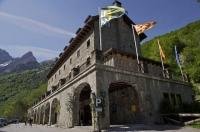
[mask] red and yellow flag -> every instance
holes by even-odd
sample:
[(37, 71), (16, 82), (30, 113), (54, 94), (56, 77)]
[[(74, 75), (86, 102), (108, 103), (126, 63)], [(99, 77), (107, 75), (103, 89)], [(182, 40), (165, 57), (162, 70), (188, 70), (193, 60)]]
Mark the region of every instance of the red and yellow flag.
[(166, 57), (164, 53), (160, 44), (159, 39), (158, 41), (158, 45), (160, 53), (160, 55), (164, 62), (166, 59)]
[(147, 22), (142, 24), (133, 25), (134, 28), (137, 34), (140, 35), (141, 33), (145, 33), (143, 32), (150, 29), (153, 27), (155, 27), (153, 26), (157, 23), (154, 21), (149, 21), (151, 22)]

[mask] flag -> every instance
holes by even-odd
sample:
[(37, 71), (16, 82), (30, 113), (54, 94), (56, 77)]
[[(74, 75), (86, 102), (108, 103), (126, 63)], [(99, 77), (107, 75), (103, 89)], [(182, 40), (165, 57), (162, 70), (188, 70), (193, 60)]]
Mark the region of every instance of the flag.
[(180, 69), (183, 80), (183, 81), (187, 80), (187, 77), (185, 78), (182, 68), (180, 60), (180, 57), (178, 53), (176, 45), (175, 46), (175, 53), (176, 61)]
[(111, 20), (115, 18), (118, 18), (124, 15), (126, 11), (125, 10), (124, 8), (116, 6), (107, 6), (106, 8), (102, 8), (100, 12), (100, 14), (101, 26), (105, 25), (107, 23)]
[(154, 21), (149, 21), (151, 22), (147, 22), (142, 24), (133, 25), (134, 28), (137, 34), (140, 35), (142, 33), (144, 33), (144, 31), (148, 30), (155, 26), (156, 22)]
[(166, 60), (166, 56), (165, 55), (159, 42), (159, 41), (158, 39), (158, 43), (160, 54), (161, 58), (165, 61)]
[(181, 66), (180, 61), (179, 55), (177, 49), (176, 44), (175, 47), (175, 53), (176, 61), (179, 67)]

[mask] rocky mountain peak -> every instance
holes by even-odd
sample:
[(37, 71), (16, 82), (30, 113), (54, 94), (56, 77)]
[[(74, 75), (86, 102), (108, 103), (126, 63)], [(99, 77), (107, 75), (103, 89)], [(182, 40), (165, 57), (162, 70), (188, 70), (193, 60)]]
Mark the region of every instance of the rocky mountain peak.
[(5, 50), (2, 50), (0, 51), (5, 54), (1, 55), (0, 53), (0, 60), (6, 57), (7, 55), (7, 59), (1, 62), (4, 62), (1, 64), (0, 62), (0, 73), (4, 73), (17, 72), (21, 72), (21, 71), (34, 69), (39, 67), (39, 64), (31, 51), (30, 51), (26, 53), (22, 56), (17, 58), (12, 58)]
[(37, 62), (37, 61), (32, 52), (30, 51), (26, 53), (20, 58), (22, 61), (31, 62)]
[(10, 61), (13, 59), (9, 54), (7, 51), (0, 49), (0, 64)]

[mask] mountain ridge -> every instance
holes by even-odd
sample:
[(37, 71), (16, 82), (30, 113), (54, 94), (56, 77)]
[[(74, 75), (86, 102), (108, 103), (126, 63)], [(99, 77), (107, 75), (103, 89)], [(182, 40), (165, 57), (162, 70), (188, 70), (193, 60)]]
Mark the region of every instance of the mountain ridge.
[(19, 72), (8, 73), (0, 74), (0, 117), (17, 118), (21, 120), (23, 119), (30, 105), (45, 93), (47, 89), (47, 77), (46, 79), (47, 74), (52, 66), (56, 62), (53, 60), (46, 60), (48, 61), (40, 62), (39, 67), (29, 70), (27, 70)]
[(14, 58), (12, 56), (11, 57), (7, 51), (0, 49), (0, 55), (1, 53), (0, 60), (2, 60), (0, 64), (0, 73), (5, 73), (20, 72), (26, 70), (30, 70), (36, 68), (40, 67), (39, 66), (39, 64), (31, 51), (29, 51), (20, 57)]
[(181, 28), (162, 35), (156, 37), (151, 40), (146, 42), (141, 45), (142, 51), (143, 56), (157, 61), (160, 61), (160, 55), (157, 41), (158, 39), (166, 57), (166, 59), (165, 63), (166, 63), (170, 65), (170, 70), (174, 77), (179, 78), (180, 78), (181, 71), (180, 70), (176, 62), (175, 52), (174, 48), (176, 44), (176, 46), (181, 60), (183, 72), (188, 75), (194, 87), (195, 92), (200, 95), (200, 53), (199, 55), (200, 49), (200, 20), (194, 22), (192, 22)]
[(10, 57), (10, 55), (6, 50), (0, 49), (0, 64), (4, 63), (13, 59), (11, 55)]

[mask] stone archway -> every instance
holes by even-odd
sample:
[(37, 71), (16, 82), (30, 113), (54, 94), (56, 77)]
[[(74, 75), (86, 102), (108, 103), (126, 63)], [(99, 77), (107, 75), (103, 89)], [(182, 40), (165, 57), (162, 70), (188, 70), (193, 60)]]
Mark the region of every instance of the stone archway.
[(139, 98), (137, 92), (133, 86), (127, 83), (123, 82), (114, 82), (116, 83), (111, 83), (109, 87), (109, 101), (110, 119), (110, 124), (121, 124), (132, 123), (136, 122), (138, 117), (138, 113), (140, 112), (139, 105)]
[(49, 120), (49, 116), (50, 108), (50, 103), (48, 102), (45, 106), (45, 113), (44, 111), (45, 116), (44, 120), (44, 124), (48, 124)]
[(60, 103), (60, 101), (56, 98), (54, 99), (53, 99), (51, 107), (51, 124), (53, 125), (58, 123), (59, 116), (60, 112), (60, 106), (61, 108)]
[(91, 88), (89, 84), (87, 83), (83, 83), (81, 84), (76, 88), (75, 95), (75, 106), (74, 111), (75, 109), (74, 116), (74, 124), (76, 125), (87, 126), (91, 126), (92, 124), (92, 116), (90, 104), (91, 102), (90, 94), (91, 96)]

